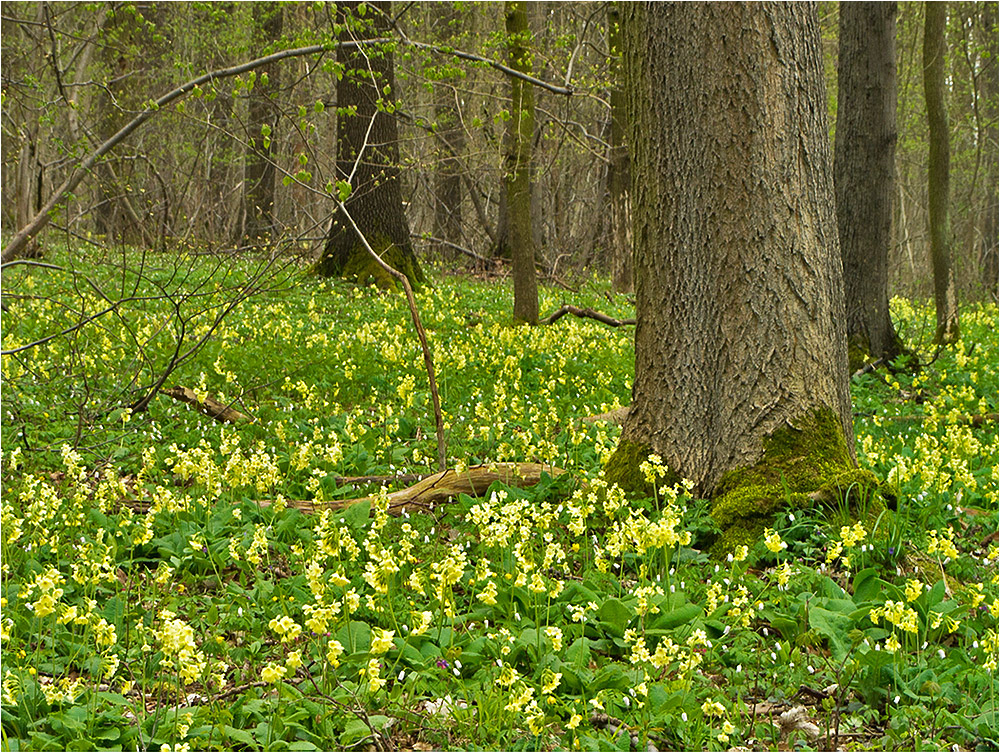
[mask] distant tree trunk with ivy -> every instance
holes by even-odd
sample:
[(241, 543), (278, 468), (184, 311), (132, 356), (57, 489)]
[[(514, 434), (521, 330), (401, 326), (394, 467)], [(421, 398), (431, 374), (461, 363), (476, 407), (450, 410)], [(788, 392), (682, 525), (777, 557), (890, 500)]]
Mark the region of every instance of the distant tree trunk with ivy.
[[(505, 181), (508, 230), (509, 255), (512, 261), (514, 290), (514, 320), (536, 325), (538, 319), (538, 302), (531, 206), (531, 170), (534, 129), (534, 91), (531, 85), (515, 77), (510, 77), (511, 94), (510, 117), (507, 123), (507, 151), (505, 163)], [(528, 27), (526, 7), (524, 0), (514, 2), (505, 2), (505, 12), (508, 52), (508, 64), (515, 70), (527, 74), (532, 72), (531, 34)]]
[(632, 405), (617, 449), (606, 467), (606, 477), (633, 495), (652, 493), (637, 466), (653, 451), (661, 456), (671, 482), (689, 478), (698, 493), (713, 498), (712, 514), (723, 530), (719, 549), (757, 541), (762, 530), (787, 503), (804, 506), (871, 478), (856, 469), (848, 376), (843, 287), (837, 237), (818, 21), (813, 4), (700, 4), (652, 2), (622, 5), (622, 35), (630, 127), (637, 320)]
[[(251, 242), (268, 242), (274, 231), (275, 166), (271, 154), (271, 146), (277, 124), (278, 110), (271, 98), (272, 93), (279, 90), (279, 66), (272, 64), (260, 69), (249, 96), (248, 109), (248, 144), (244, 164), (243, 196), (237, 228), (238, 242), (247, 239)], [(278, 40), (282, 34), (283, 16), (282, 4), (275, 2), (258, 2), (253, 5), (253, 25), (256, 49), (261, 49), (267, 44)]]
[[(397, 124), (393, 115), (395, 88), (392, 52), (379, 47), (359, 45), (338, 47), (337, 58), (344, 71), (337, 84), (337, 179), (351, 184), (351, 191), (345, 203), (348, 212), (372, 247), (389, 265), (404, 273), (413, 285), (423, 283), (424, 277), (413, 250), (399, 183), (399, 152)], [(371, 259), (350, 223), (338, 210), (334, 215), (322, 257), (317, 265), (319, 273), (328, 276), (342, 276), (385, 286), (393, 286), (394, 280)], [(344, 2), (337, 4), (338, 23), (344, 25), (339, 40), (346, 42), (389, 36), (389, 2)]]
[(612, 279), (614, 290), (618, 292), (633, 292), (633, 283), (631, 212), (631, 192), (628, 147), (625, 141), (625, 130), (627, 126), (626, 104), (622, 78), (619, 2), (611, 2), (608, 7), (608, 22), (612, 83), (610, 94), (611, 139), (608, 184), (610, 203), (610, 233), (612, 265)]
[(840, 249), (843, 262), (846, 303), (846, 320), (851, 370), (859, 369), (869, 357), (891, 361), (904, 350), (890, 318), (888, 299), (888, 262), (891, 232), (895, 169), (896, 115), (896, 2), (841, 2), (840, 7), (838, 71), (838, 99), (834, 167)]
[(960, 334), (954, 276), (951, 258), (950, 197), (950, 138), (945, 100), (945, 77), (947, 44), (945, 34), (948, 8), (946, 2), (926, 2), (926, 8), (923, 48), (924, 85), (929, 129), (928, 136), (929, 151), (928, 164), (928, 209), (931, 256), (934, 280), (937, 327), (934, 341), (940, 343), (953, 342)]

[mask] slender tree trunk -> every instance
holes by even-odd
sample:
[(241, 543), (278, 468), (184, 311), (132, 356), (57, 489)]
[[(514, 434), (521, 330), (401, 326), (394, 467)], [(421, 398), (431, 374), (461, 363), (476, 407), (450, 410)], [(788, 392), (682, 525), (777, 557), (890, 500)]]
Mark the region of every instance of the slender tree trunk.
[(923, 48), (924, 85), (929, 127), (928, 190), (928, 206), (931, 259), (933, 268), (937, 322), (935, 341), (941, 343), (953, 342), (960, 336), (955, 285), (951, 258), (950, 197), (950, 138), (945, 100), (945, 68), (947, 45), (945, 35), (948, 8), (946, 2), (927, 2)]
[[(37, 155), (37, 129), (30, 122), (25, 126), (31, 130), (22, 132), (22, 142), (17, 161), (16, 224), (18, 228), (26, 226), (38, 211), (41, 206), (42, 178), (42, 167)], [(42, 255), (36, 239), (32, 239), (22, 254), (29, 259)]]
[[(458, 244), (462, 243), (462, 166), (458, 157), (465, 149), (465, 134), (462, 124), (457, 93), (448, 78), (435, 83), (435, 118), (439, 134), (447, 146), (439, 159), (434, 175), (434, 235), (443, 240)], [(454, 25), (459, 16), (455, 6), (448, 4), (434, 5), (432, 11), (438, 39), (446, 43), (454, 31)], [(442, 244), (437, 249), (438, 258), (454, 258), (456, 252)]]
[(840, 248), (843, 261), (849, 350), (852, 371), (860, 368), (869, 356), (890, 361), (903, 351), (890, 317), (888, 299), (888, 257), (891, 240), (892, 210), (895, 185), (896, 99), (895, 50), (897, 4), (893, 2), (841, 2), (840, 9), (838, 72), (838, 105), (834, 168)]
[(998, 235), (1000, 215), (1000, 196), (997, 191), (1000, 180), (1000, 167), (997, 160), (998, 148), (998, 96), (1000, 92), (1000, 75), (998, 77), (997, 2), (985, 2), (981, 14), (982, 37), (986, 53), (979, 82), (981, 87), (980, 100), (986, 125), (981, 136), (984, 141), (988, 199), (981, 225), (981, 241), (979, 259), (980, 275), (984, 288), (995, 302), (998, 298), (998, 276), (1000, 272), (1000, 245)]
[[(237, 241), (248, 239), (252, 242), (267, 242), (274, 232), (275, 166), (272, 160), (272, 143), (276, 136), (278, 110), (272, 100), (272, 94), (280, 89), (280, 67), (273, 63), (260, 70), (249, 96), (248, 109), (248, 144), (244, 164), (243, 194)], [(281, 4), (276, 2), (258, 2), (253, 5), (253, 29), (257, 49), (280, 38), (282, 33), (283, 13)]]
[[(517, 78), (510, 77), (511, 97), (510, 118), (507, 123), (508, 145), (505, 169), (506, 198), (508, 211), (510, 254), (512, 261), (514, 289), (514, 320), (534, 324), (538, 322), (538, 301), (531, 205), (531, 170), (534, 127), (534, 91), (532, 86)], [(532, 70), (531, 35), (528, 28), (526, 6), (523, 0), (515, 2), (508, 0), (505, 4), (506, 29), (508, 40), (508, 59), (510, 67), (529, 76)]]
[[(399, 184), (399, 150), (396, 120), (391, 113), (395, 106), (395, 86), (392, 54), (389, 50), (339, 47), (336, 57), (345, 70), (337, 85), (337, 106), (339, 113), (337, 121), (337, 177), (351, 184), (351, 192), (345, 203), (348, 211), (372, 247), (390, 265), (407, 276), (412, 285), (423, 283), (424, 277), (413, 250)], [(395, 284), (394, 280), (371, 259), (352, 226), (339, 212), (334, 215), (323, 256), (316, 267), (320, 273), (329, 276), (343, 276), (387, 286)], [(366, 2), (366, 16), (358, 16), (359, 2), (344, 2), (337, 5), (338, 21), (344, 28), (340, 41), (388, 37), (390, 2)]]
[(617, 1), (608, 5), (608, 23), (613, 82), (610, 97), (611, 112), (610, 161), (608, 168), (608, 187), (610, 198), (610, 239), (612, 250), (612, 279), (614, 289), (618, 292), (632, 292), (634, 286), (632, 257), (631, 198), (631, 181), (628, 148), (625, 142), (625, 132), (627, 125), (626, 104), (622, 78), (620, 35), (620, 13)]
[(814, 5), (804, 3), (706, 4), (653, 2), (623, 4), (622, 34), (630, 126), (637, 313), (635, 378), (632, 405), (619, 446), (606, 467), (607, 477), (629, 491), (644, 488), (637, 466), (650, 451), (658, 452), (670, 472), (668, 480), (691, 479), (698, 493), (714, 496), (712, 513), (723, 528), (723, 548), (755, 539), (784, 503), (808, 504), (812, 494), (856, 474), (850, 404), (842, 275), (838, 246), (818, 24)]

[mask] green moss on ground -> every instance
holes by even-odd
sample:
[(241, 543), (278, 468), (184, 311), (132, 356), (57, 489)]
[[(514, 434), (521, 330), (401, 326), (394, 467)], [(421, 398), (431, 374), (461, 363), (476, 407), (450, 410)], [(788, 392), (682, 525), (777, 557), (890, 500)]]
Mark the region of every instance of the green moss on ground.
[(884, 503), (878, 494), (879, 482), (873, 472), (857, 469), (850, 456), (839, 420), (831, 410), (823, 408), (803, 416), (794, 427), (784, 426), (765, 439), (763, 456), (755, 465), (726, 472), (716, 489), (710, 513), (723, 531), (711, 550), (713, 554), (721, 555), (731, 551), (740, 544), (750, 545), (758, 540), (765, 529), (772, 524), (775, 514), (782, 510), (803, 508), (821, 503), (832, 505), (845, 501), (850, 509), (857, 510), (862, 502), (884, 509)]

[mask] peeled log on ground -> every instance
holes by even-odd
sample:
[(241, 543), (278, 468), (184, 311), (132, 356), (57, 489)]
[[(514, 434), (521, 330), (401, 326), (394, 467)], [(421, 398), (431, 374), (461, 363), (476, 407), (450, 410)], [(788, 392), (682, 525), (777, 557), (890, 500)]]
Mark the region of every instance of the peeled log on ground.
[[(534, 486), (540, 481), (543, 472), (555, 477), (564, 474), (565, 470), (557, 467), (533, 463), (497, 463), (487, 465), (473, 466), (460, 473), (453, 470), (447, 470), (432, 475), (409, 487), (388, 494), (388, 513), (395, 515), (416, 511), (428, 511), (436, 505), (451, 502), (461, 494), (476, 496), (483, 495), (492, 483), (499, 481), (507, 485), (522, 488)], [(364, 502), (375, 503), (376, 495), (344, 500), (317, 501), (309, 500), (288, 500), (285, 504), (306, 513), (316, 513), (325, 509), (340, 510)], [(261, 500), (256, 503), (263, 507), (273, 505), (273, 500)]]

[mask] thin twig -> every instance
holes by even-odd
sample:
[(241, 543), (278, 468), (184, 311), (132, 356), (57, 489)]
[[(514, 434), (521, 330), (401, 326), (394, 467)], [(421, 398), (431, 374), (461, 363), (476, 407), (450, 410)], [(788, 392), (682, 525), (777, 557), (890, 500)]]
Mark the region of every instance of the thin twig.
[(432, 356), (423, 326), (421, 322), (412, 288), (406, 275), (396, 269), (383, 260), (370, 244), (342, 201), (337, 200), (337, 205), (356, 233), (365, 249), (381, 268), (395, 278), (403, 286), (412, 319), (421, 345), (431, 393), (436, 427), (438, 466), (440, 471), (446, 471), (447, 465), (443, 421)]

